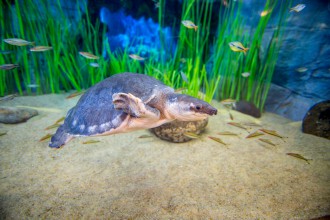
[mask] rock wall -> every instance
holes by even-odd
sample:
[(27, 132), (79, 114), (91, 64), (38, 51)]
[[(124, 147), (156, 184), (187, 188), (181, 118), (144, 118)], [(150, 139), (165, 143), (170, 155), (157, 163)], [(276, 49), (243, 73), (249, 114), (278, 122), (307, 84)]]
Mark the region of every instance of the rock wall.
[(302, 120), (305, 114), (311, 106), (320, 101), (330, 99), (330, 25), (329, 21), (330, 17), (330, 1), (293, 1), (293, 5), (300, 3), (305, 3), (307, 7), (298, 13), (292, 12), (288, 18), (287, 25), (284, 32), (284, 38), (279, 57), (273, 78), (274, 85), (271, 88), (266, 105), (266, 111), (274, 112), (294, 120)]

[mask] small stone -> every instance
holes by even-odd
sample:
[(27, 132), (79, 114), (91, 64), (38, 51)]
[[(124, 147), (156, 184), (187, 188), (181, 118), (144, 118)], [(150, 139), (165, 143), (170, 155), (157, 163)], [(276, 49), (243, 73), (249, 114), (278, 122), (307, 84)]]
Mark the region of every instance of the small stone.
[(24, 108), (6, 107), (0, 107), (0, 123), (10, 124), (14, 124), (24, 122), (31, 118), (32, 117), (38, 115), (38, 113), (36, 110), (32, 109)]
[(188, 132), (197, 134), (197, 135), (203, 132), (208, 123), (208, 119), (206, 117), (206, 119), (198, 121), (176, 121), (176, 120), (172, 122), (164, 124), (158, 127), (150, 129), (151, 133), (152, 132), (158, 137), (163, 140), (165, 140), (171, 142), (179, 143), (186, 142), (192, 140), (192, 138), (190, 138), (184, 135), (184, 133)]
[(242, 101), (242, 100), (233, 104), (233, 110), (235, 110), (241, 112), (241, 113), (249, 115), (256, 118), (260, 118), (261, 117), (261, 113), (259, 109), (252, 103), (246, 101)]
[(311, 107), (304, 117), (302, 125), (302, 130), (305, 134), (306, 133), (329, 139), (330, 139), (330, 100), (320, 102)]

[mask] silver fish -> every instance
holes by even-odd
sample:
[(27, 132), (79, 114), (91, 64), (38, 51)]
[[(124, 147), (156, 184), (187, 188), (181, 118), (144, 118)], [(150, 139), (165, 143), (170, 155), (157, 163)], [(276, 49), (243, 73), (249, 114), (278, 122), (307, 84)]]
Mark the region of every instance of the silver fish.
[(17, 46), (21, 46), (32, 45), (34, 44), (34, 42), (30, 42), (23, 39), (15, 38), (11, 38), (7, 39), (4, 39), (3, 41), (9, 44)]
[(290, 12), (294, 11), (298, 13), (299, 12), (303, 10), (306, 6), (305, 4), (299, 4), (294, 7), (290, 9)]
[(89, 64), (91, 67), (98, 68), (99, 66), (99, 64), (94, 62)]
[(187, 84), (188, 82), (188, 81), (187, 77), (184, 72), (180, 71), (181, 76), (184, 82), (185, 81)]
[(17, 64), (4, 64), (0, 66), (0, 70), (11, 70), (19, 67), (19, 65)]
[(50, 50), (54, 49), (53, 48), (49, 46), (37, 46), (29, 49), (31, 50), (29, 51), (34, 52), (42, 52)]
[(16, 94), (10, 94), (12, 95), (8, 95), (0, 98), (0, 102), (3, 101), (8, 101), (13, 99), (18, 95)]
[(83, 51), (79, 52), (79, 54), (88, 59), (99, 59), (99, 57), (95, 55), (88, 52), (81, 52)]
[(142, 61), (144, 61), (146, 59), (136, 54), (130, 54), (129, 57), (135, 60)]

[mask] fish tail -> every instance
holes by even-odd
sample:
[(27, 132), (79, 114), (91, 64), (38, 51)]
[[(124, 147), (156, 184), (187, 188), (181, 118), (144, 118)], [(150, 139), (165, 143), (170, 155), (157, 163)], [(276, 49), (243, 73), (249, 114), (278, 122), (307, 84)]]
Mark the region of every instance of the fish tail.
[(246, 54), (246, 52), (250, 49), (248, 48), (244, 48), (243, 53), (244, 51), (245, 56)]

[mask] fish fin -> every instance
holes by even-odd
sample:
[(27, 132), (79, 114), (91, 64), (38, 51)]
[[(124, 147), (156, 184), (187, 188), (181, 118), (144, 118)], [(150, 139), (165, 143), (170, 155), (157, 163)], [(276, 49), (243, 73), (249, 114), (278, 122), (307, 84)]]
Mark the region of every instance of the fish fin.
[(246, 52), (250, 49), (248, 48), (244, 48), (243, 53), (244, 51), (245, 56), (246, 54)]
[(198, 28), (198, 27), (199, 26), (195, 26), (194, 28), (196, 32)]

